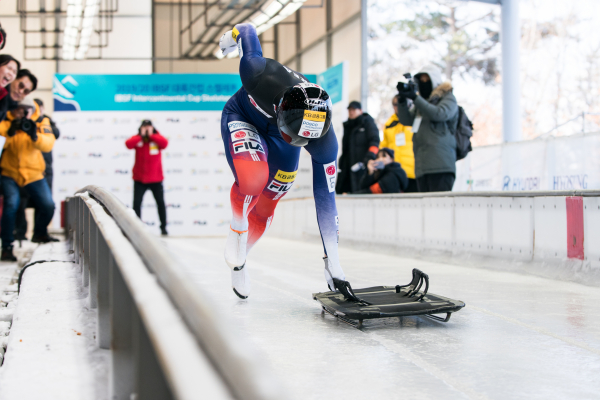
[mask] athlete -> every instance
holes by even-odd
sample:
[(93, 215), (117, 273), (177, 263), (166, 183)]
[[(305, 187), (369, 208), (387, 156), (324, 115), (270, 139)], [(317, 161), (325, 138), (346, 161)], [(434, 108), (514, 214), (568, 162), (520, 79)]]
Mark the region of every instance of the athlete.
[(332, 104), (327, 93), (320, 87), (309, 82), (305, 77), (273, 60), (263, 57), (260, 43), (255, 28), (250, 24), (239, 24), (221, 37), (220, 44), (223, 56), (237, 49), (241, 58), (239, 69), (243, 87), (231, 97), (224, 108), (221, 121), (221, 131), (228, 163), (235, 177), (230, 196), (233, 215), (225, 249), (225, 259), (232, 271), (232, 286), (236, 295), (244, 299), (250, 294), (250, 281), (245, 257), (270, 226), (277, 203), (291, 188), (296, 177), (300, 152), (303, 146), (312, 156), (314, 194), (318, 223), (325, 252), (325, 277), (330, 290), (338, 289), (345, 294), (351, 289), (345, 278), (338, 256), (338, 218), (335, 200), (336, 160), (338, 149), (337, 139), (331, 125)]

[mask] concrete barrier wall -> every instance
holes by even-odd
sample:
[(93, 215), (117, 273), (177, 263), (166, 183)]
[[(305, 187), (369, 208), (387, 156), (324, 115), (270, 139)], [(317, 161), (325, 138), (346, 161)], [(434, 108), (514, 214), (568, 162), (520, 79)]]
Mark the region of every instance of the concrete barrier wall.
[[(420, 258), (434, 258), (449, 262), (521, 271), (549, 277), (565, 279), (600, 286), (600, 202), (596, 191), (537, 193), (530, 192), (502, 193), (455, 193), (446, 195), (342, 196), (336, 198), (340, 224), (340, 244)], [(280, 202), (269, 234), (292, 239), (311, 239), (319, 236), (313, 197)]]

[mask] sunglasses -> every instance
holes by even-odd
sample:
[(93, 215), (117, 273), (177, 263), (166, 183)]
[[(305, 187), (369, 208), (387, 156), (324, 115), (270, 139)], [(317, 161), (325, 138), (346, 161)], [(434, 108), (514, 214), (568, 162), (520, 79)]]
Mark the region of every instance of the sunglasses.
[(23, 92), (26, 96), (27, 95), (31, 93), (31, 90), (27, 88), (23, 82), (19, 82), (18, 87), (19, 91)]

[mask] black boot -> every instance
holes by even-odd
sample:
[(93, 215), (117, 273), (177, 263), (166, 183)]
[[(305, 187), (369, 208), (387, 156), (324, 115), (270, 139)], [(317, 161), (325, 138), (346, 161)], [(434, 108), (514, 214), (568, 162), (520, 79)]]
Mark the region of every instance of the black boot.
[(42, 243), (57, 242), (61, 241), (59, 239), (49, 236), (51, 235), (46, 234), (46, 235), (37, 236), (33, 236), (31, 240), (34, 243)]
[(13, 247), (11, 246), (8, 248), (2, 248), (1, 256), (0, 257), (0, 261), (16, 262), (17, 260), (13, 253)]
[(161, 227), (161, 235), (164, 236), (168, 236), (168, 233), (165, 227)]

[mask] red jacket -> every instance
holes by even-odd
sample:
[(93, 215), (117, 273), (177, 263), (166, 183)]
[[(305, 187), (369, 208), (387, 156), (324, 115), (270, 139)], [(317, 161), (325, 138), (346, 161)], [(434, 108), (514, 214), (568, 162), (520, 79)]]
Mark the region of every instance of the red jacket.
[(133, 180), (142, 183), (151, 183), (162, 182), (164, 179), (162, 167), (162, 160), (161, 151), (165, 149), (169, 141), (156, 131), (150, 137), (148, 141), (144, 142), (141, 135), (137, 134), (128, 139), (125, 143), (128, 149), (136, 149), (135, 162), (133, 169)]

